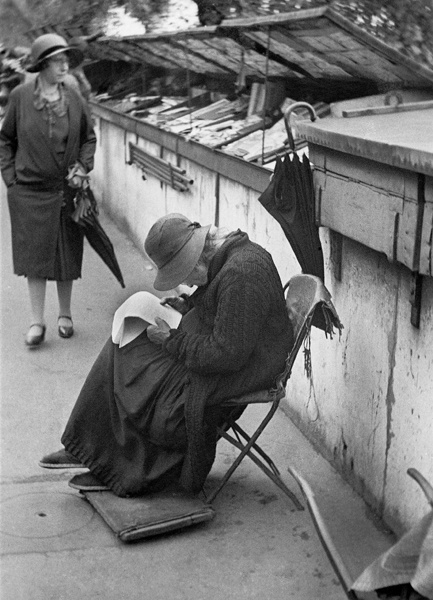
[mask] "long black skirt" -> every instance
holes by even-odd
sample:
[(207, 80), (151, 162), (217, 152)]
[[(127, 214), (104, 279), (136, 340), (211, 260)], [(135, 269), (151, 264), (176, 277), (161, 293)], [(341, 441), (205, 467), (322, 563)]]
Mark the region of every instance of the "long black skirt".
[(149, 340), (145, 331), (137, 339), (121, 348), (109, 339), (100, 353), (85, 382), (67, 424), (62, 440), (63, 445), (119, 496), (140, 495), (161, 489), (179, 480), (187, 444), (184, 411), (185, 398), (190, 384), (188, 372), (184, 364), (176, 361)]

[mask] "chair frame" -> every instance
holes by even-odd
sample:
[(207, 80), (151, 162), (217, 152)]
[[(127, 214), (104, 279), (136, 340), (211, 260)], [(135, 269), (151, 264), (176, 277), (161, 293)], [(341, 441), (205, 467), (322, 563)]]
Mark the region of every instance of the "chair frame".
[[(281, 400), (286, 397), (286, 385), (291, 375), (294, 364), (300, 349), (306, 340), (310, 332), (314, 315), (323, 302), (319, 301), (313, 305), (305, 316), (302, 324), (296, 336), (295, 342), (286, 360), (285, 368), (277, 380), (276, 387), (270, 390), (264, 390), (230, 399), (223, 403), (224, 407), (233, 408), (232, 415), (236, 415), (236, 409), (252, 404), (261, 403), (271, 404), (270, 409), (252, 435), (247, 434), (230, 415), (223, 426), (218, 428), (218, 435), (226, 440), (238, 449), (240, 453), (227, 471), (218, 485), (207, 498), (207, 503), (212, 503), (242, 461), (247, 455), (290, 499), (297, 510), (304, 510), (304, 506), (282, 480), (280, 472), (272, 460), (257, 443), (259, 437), (273, 417), (279, 406)], [(290, 287), (290, 280), (284, 288)], [(311, 277), (302, 275), (297, 277)], [(231, 430), (234, 435), (229, 434)]]

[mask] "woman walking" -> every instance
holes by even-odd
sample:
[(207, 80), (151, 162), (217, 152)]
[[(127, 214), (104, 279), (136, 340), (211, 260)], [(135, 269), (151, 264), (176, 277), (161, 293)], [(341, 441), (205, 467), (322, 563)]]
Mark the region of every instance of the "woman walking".
[(56, 280), (59, 306), (58, 333), (61, 338), (70, 338), (74, 333), (71, 310), (73, 280), (81, 277), (83, 249), (83, 234), (79, 227), (71, 218), (77, 188), (81, 187), (93, 165), (96, 140), (90, 116), (85, 102), (79, 94), (64, 83), (69, 67), (80, 63), (84, 57), (79, 49), (70, 47), (62, 37), (55, 34), (46, 34), (37, 38), (32, 45), (29, 72), (38, 74), (36, 78), (15, 88), (12, 92), (0, 132), (0, 169), (6, 185), (12, 232), (12, 246), (14, 274), (27, 277), (32, 320), (24, 342), (30, 348), (38, 347), (45, 339), (46, 326), (44, 317), (46, 286), (47, 280)]

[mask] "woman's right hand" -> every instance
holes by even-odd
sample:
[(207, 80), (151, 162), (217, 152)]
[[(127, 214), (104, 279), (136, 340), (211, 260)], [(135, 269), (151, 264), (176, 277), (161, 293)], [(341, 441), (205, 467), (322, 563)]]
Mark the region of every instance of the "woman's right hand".
[(170, 326), (162, 318), (157, 317), (155, 318), (156, 324), (154, 325), (149, 325), (146, 330), (147, 335), (150, 341), (158, 345), (162, 345), (166, 339), (170, 336)]
[(77, 189), (83, 188), (84, 190), (89, 184), (89, 177), (86, 173), (83, 167), (78, 163), (77, 163), (71, 167), (68, 172), (68, 176), (66, 178), (70, 187)]
[(173, 308), (181, 314), (186, 314), (187, 310), (187, 303), (185, 299), (181, 297), (175, 296), (170, 296), (168, 297), (163, 297), (160, 301), (161, 305), (167, 305)]

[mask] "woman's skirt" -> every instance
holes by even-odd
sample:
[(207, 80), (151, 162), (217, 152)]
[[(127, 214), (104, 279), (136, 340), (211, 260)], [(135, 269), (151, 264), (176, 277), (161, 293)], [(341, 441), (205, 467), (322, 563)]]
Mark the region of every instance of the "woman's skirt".
[(174, 360), (148, 339), (144, 331), (137, 339), (121, 348), (108, 340), (93, 366), (84, 384), (62, 437), (63, 445), (119, 496), (140, 495), (162, 489), (172, 483), (179, 480), (186, 449), (187, 439), (184, 416), (184, 405), (189, 386), (188, 372), (184, 364)]
[(73, 201), (76, 191), (66, 186), (61, 190), (38, 190), (26, 185), (16, 184), (8, 189), (8, 201), (11, 223), (14, 274), (60, 281), (67, 281), (81, 278), (83, 251), (83, 233), (80, 227), (72, 220), (71, 215), (75, 207)]

